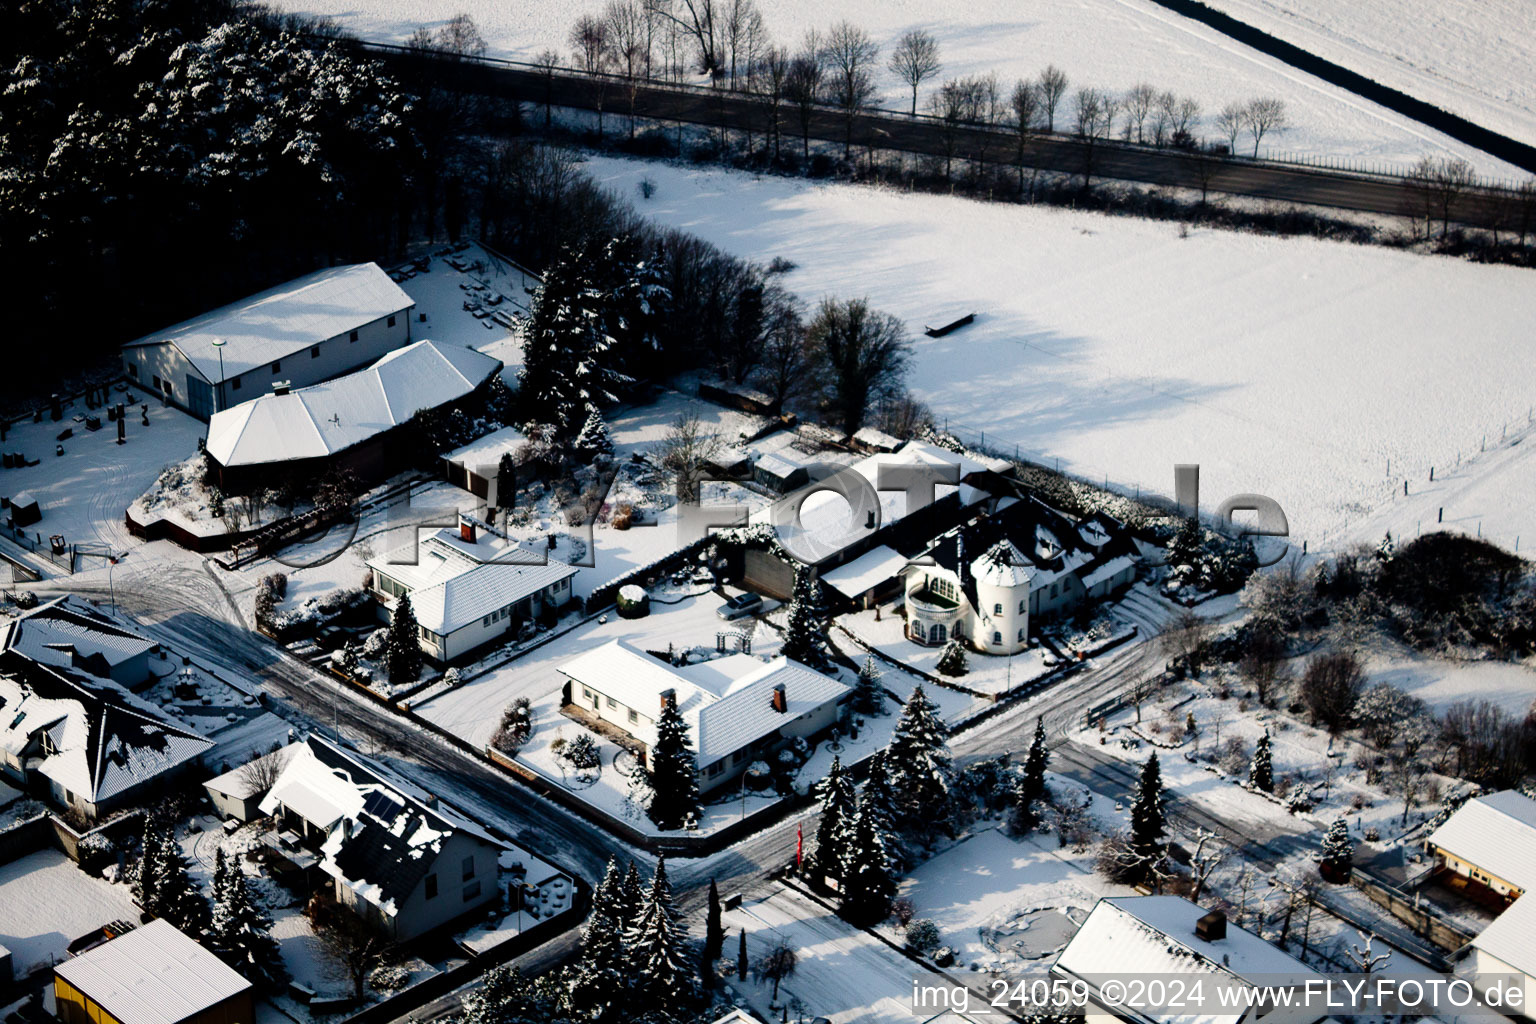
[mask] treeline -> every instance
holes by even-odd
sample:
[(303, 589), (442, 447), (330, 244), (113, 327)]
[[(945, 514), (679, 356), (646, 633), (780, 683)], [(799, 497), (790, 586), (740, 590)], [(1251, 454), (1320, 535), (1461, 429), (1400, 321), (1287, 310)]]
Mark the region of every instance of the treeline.
[[(112, 352), (120, 341), (333, 261), (377, 258), (398, 248), (413, 221), (414, 182), (426, 160), (414, 105), (402, 89), (338, 40), (312, 35), (310, 25), (227, 0), (20, 0), (0, 7), (0, 259), (8, 289), (14, 380), (37, 391), (35, 372), (56, 376)], [(68, 342), (70, 356), (62, 360), (55, 339)]]

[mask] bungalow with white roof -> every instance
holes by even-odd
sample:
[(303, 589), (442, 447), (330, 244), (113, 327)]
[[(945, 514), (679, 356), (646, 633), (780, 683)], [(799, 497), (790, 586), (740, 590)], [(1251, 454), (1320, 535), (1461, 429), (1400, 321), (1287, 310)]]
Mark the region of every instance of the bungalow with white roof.
[(1028, 495), (943, 534), (902, 567), (908, 638), (917, 643), (937, 647), (958, 636), (983, 653), (1011, 655), (1027, 647), (1032, 622), (1066, 615), (1090, 600), (1104, 599), (1133, 582), (1139, 561), (1134, 542), (1122, 525), (1103, 515), (1078, 522)]
[(484, 386), (502, 368), (499, 360), (470, 348), (424, 340), (389, 352), (366, 368), (329, 381), (294, 390), (283, 387), (212, 415), (205, 451), (215, 464), (221, 487), (230, 493), (292, 477), (316, 479), (332, 468), (349, 469), (367, 482), (382, 479), (403, 463), (411, 444), (396, 431), (419, 412), (458, 402)]
[(507, 844), (378, 763), (315, 735), (283, 749), (283, 770), (260, 805), (260, 812), (274, 816), (319, 846), (321, 870), (332, 878), (336, 900), (395, 942), (409, 940), (500, 900), (498, 861)]
[(0, 652), (0, 772), (28, 789), (45, 791), (52, 801), (91, 820), (108, 811), (142, 801), (193, 769), (215, 744), (168, 718), (161, 710), (111, 680), (52, 660), (33, 661), (18, 649)]
[(666, 704), (675, 704), (689, 728), (701, 792), (707, 793), (740, 777), (752, 762), (767, 759), (796, 737), (810, 738), (832, 727), (838, 719), (840, 706), (853, 695), (850, 687), (803, 664), (781, 657), (765, 662), (751, 655), (735, 654), (686, 666), (674, 665), (616, 639), (561, 666), (557, 669), (570, 680), (568, 702), (627, 733), (648, 752), (656, 737), (656, 721)]
[(381, 618), (390, 622), (400, 598), (408, 594), (419, 628), (422, 651), (440, 663), (454, 660), (516, 631), (520, 626), (573, 601), (572, 580), (578, 570), (520, 543), (471, 516), (461, 515), (457, 529), (418, 530), (416, 541), (366, 563)]
[(1508, 906), (1457, 955), (1457, 973), (1470, 978), (1480, 990), (1495, 979), (1515, 975), (1524, 978), (1525, 1003), (1517, 1012), (1536, 1017), (1536, 897), (1529, 895), (1536, 881), (1536, 801), (1515, 790), (1507, 790), (1469, 799), (1429, 836), (1424, 845), (1433, 858), (1438, 880), (1483, 898), (1484, 902)]
[[(1323, 976), (1263, 938), (1229, 923), (1221, 911), (1209, 912), (1179, 895), (1101, 898), (1050, 970), (1059, 979), (1083, 982), (1089, 995), (1084, 1015), (1088, 1024), (1112, 1024), (1121, 1020), (1141, 1024), (1245, 1024), (1262, 1018), (1267, 1024), (1312, 1024), (1330, 1015), (1321, 998), (1301, 998), (1309, 983), (1321, 983)], [(1104, 981), (1154, 977), (1165, 980), (1168, 993), (1177, 994), (1173, 980), (1186, 979), (1191, 993), (1199, 980), (1204, 997), (1199, 1007), (1188, 998), (1178, 1006), (1130, 1008), (1121, 1000), (1100, 995)], [(1215, 993), (1217, 986), (1239, 995), (1244, 984), (1298, 990), (1292, 1005), (1220, 1000)]]
[(279, 381), (297, 388), (327, 380), (368, 364), (410, 341), (410, 314), (415, 302), (374, 262), (323, 269), (126, 343), (122, 352), (129, 379), (203, 420), (241, 401), (268, 392)]

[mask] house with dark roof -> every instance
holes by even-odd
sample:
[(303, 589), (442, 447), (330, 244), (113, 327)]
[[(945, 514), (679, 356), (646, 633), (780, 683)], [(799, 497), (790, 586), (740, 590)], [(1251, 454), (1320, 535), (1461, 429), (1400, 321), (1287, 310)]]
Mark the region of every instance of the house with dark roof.
[(35, 662), (74, 669), (133, 688), (151, 680), (149, 658), (158, 645), (154, 641), (125, 629), (85, 602), (66, 596), (42, 604), (26, 612), (5, 626), (0, 649), (14, 650)]
[(409, 940), (499, 901), (498, 858), (509, 847), (474, 823), (378, 763), (315, 735), (286, 748), (281, 772), (259, 809), (298, 831), (318, 846), (321, 870), (331, 878), (336, 900), (395, 942)]
[[(138, 697), (121, 685), (78, 664), (63, 664), (64, 654), (45, 647), (42, 660), (33, 660), (15, 646), (0, 653), (0, 772), (31, 790), (44, 792), (56, 803), (92, 820), (107, 811), (141, 801), (195, 769), (214, 743), (171, 719), (158, 707)], [(99, 653), (84, 660), (89, 663), (107, 660)]]
[(997, 509), (949, 530), (909, 555), (901, 570), (907, 618), (906, 635), (916, 643), (936, 647), (958, 637), (983, 653), (1011, 655), (1027, 647), (1031, 624), (1072, 613), (1086, 602), (1110, 596), (1134, 581), (1139, 559), (1134, 541), (1123, 525), (1103, 514), (1078, 521), (1029, 495), (1000, 502)]

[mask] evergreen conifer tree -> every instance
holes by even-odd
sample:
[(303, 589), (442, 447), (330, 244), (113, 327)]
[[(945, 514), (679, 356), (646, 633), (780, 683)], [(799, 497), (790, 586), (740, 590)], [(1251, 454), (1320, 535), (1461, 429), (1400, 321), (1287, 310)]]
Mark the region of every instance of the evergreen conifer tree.
[(866, 814), (871, 816), (877, 827), (886, 838), (886, 848), (894, 869), (898, 871), (907, 863), (907, 853), (896, 833), (896, 824), (900, 817), (896, 795), (891, 786), (890, 776), (886, 766), (886, 751), (877, 749), (868, 759), (868, 771), (865, 782), (859, 793), (858, 802)]
[(135, 871), (131, 888), (135, 901), (143, 912), (152, 916), (163, 916), (162, 887), (165, 870), (165, 823), (158, 814), (152, 812), (145, 815), (141, 842), (139, 863)]
[(952, 775), (951, 757), (947, 745), (947, 730), (938, 717), (937, 709), (919, 684), (904, 707), (886, 751), (884, 765), (895, 800), (897, 816), (892, 825), (909, 832), (926, 832), (929, 826), (947, 824), (951, 816), (949, 804)]
[(639, 1006), (680, 1015), (696, 1002), (697, 980), (688, 950), (687, 934), (674, 909), (663, 857), (659, 859), (647, 897), (626, 937), (631, 967), (632, 994)]
[(597, 408), (591, 408), (572, 445), (573, 449), (580, 457), (590, 460), (602, 455), (611, 455), (613, 451), (613, 443), (607, 426)]
[(227, 858), (221, 847), (216, 853), (211, 921), (205, 944), (209, 950), (256, 986), (270, 989), (282, 985), (287, 976), (277, 940), (271, 935), (272, 921), (263, 909), (255, 902), (238, 861)]
[(868, 655), (859, 671), (853, 701), (853, 709), (860, 714), (874, 716), (884, 712), (885, 693), (881, 683), (881, 675), (872, 655)]
[(856, 805), (842, 864), (840, 891), (840, 912), (850, 921), (861, 926), (873, 925), (883, 919), (890, 911), (897, 889), (894, 869), (886, 849), (884, 839), (875, 817)]
[(828, 615), (823, 596), (821, 583), (814, 568), (798, 562), (794, 571), (791, 597), (781, 651), (783, 656), (821, 671), (830, 671), (833, 666), (830, 641), (828, 637)]
[(1272, 792), (1274, 787), (1270, 734), (1266, 729), (1256, 744), (1249, 768), (1249, 785), (1264, 792)]
[(419, 624), (414, 614), (409, 595), (399, 597), (390, 623), (385, 646), (386, 669), (391, 684), (398, 686), (417, 682), (421, 676), (423, 661), (419, 638)]
[(563, 1020), (557, 1005), (559, 1001), (544, 978), (530, 979), (524, 976), (518, 968), (504, 964), (492, 968), (483, 975), (480, 985), (465, 994), (456, 1024), (556, 1024)]
[(660, 829), (671, 830), (683, 827), (691, 816), (696, 816), (699, 810), (700, 796), (693, 753), (689, 746), (688, 727), (674, 701), (667, 701), (661, 712), (656, 725), (656, 742), (651, 748), (647, 776), (653, 794), (647, 811), (653, 823)]
[(843, 854), (840, 844), (846, 837), (846, 829), (857, 801), (851, 779), (841, 764), (840, 757), (835, 755), (826, 776), (816, 787), (816, 794), (820, 801), (821, 809), (815, 836), (815, 846), (810, 859), (810, 874), (818, 880), (826, 876), (840, 878)]
[(1131, 816), (1131, 829), (1129, 851), (1134, 861), (1134, 870), (1138, 881), (1145, 882), (1153, 880), (1157, 870), (1166, 856), (1166, 824), (1163, 803), (1163, 788), (1157, 755), (1155, 751), (1149, 758), (1141, 773), (1137, 786)]
[(1023, 836), (1031, 832), (1039, 825), (1036, 805), (1047, 797), (1045, 777), (1049, 757), (1042, 717), (1037, 717), (1037, 724), (1032, 743), (1016, 788), (1013, 824), (1015, 831)]
[(584, 279), (590, 271), (584, 252), (567, 248), (553, 261), (535, 295), (531, 322), (525, 337), (523, 366), (518, 373), (522, 412), (528, 424), (552, 424), (560, 440), (568, 440), (579, 427), (588, 403), (582, 401), (578, 368), (591, 344), (591, 323), (583, 308)]
[(626, 952), (624, 948), (623, 879), (615, 860), (610, 859), (604, 876), (593, 892), (590, 912), (582, 933), (575, 962), (569, 969), (565, 985), (565, 999), (568, 1007), (575, 1016), (593, 1020), (607, 1020), (615, 1014), (615, 1001), (625, 985)]
[(622, 923), (623, 928), (627, 930), (637, 917), (645, 896), (645, 888), (637, 866), (632, 860), (628, 865), (621, 885), (618, 890), (615, 915)]
[(957, 638), (951, 638), (945, 645), (940, 654), (935, 666), (939, 673), (946, 676), (957, 677), (965, 675), (968, 670), (968, 656), (966, 648), (963, 642)]
[(1331, 824), (1322, 843), (1321, 863), (1333, 880), (1341, 880), (1347, 876), (1353, 864), (1354, 843), (1349, 834), (1346, 819), (1339, 817)]
[(516, 468), (510, 452), (504, 452), (499, 460), (496, 481), (496, 502), (504, 517), (509, 517), (515, 508), (517, 491)]
[(725, 935), (722, 918), (722, 907), (716, 881), (711, 877), (707, 900), (706, 915), (706, 929), (701, 966), (701, 976), (706, 988), (714, 989), (716, 977), (716, 963), (723, 954)]

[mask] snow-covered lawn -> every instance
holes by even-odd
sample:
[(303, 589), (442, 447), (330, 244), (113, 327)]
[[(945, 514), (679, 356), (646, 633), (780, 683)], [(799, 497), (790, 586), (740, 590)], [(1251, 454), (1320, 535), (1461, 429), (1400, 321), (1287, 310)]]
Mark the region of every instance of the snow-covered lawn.
[(1536, 57), (1536, 10), (1521, 0), (1359, 0), (1350, 4), (1323, 0), (1208, 0), (1210, 5), (1303, 48), (1489, 128), (1527, 142), (1536, 142), (1536, 81), (1529, 72)]
[[(1528, 414), (1536, 383), (1535, 289), (1529, 271), (1336, 243), (1197, 229), (1182, 238), (1176, 225), (1054, 209), (1006, 206), (857, 186), (823, 184), (595, 157), (586, 166), (601, 181), (630, 196), (643, 175), (657, 182), (657, 195), (637, 208), (658, 223), (686, 229), (742, 256), (765, 263), (780, 255), (798, 264), (782, 283), (812, 302), (824, 295), (861, 296), (904, 319), (915, 339), (909, 386), (950, 426), (985, 431), (988, 442), (1124, 488), (1171, 493), (1174, 462), (1199, 462), (1206, 509), (1245, 491), (1269, 495), (1286, 511), (1293, 541), (1319, 541), (1401, 496), (1403, 478), (1416, 488), (1432, 466), (1447, 467)], [(922, 338), (921, 325), (974, 309), (977, 323), (943, 339)], [(1505, 512), (1505, 529), (1536, 537), (1528, 500)]]
[[(511, 384), (523, 362), (521, 339), (502, 321), (529, 313), (535, 279), (473, 243), (467, 249), (447, 257), (433, 256), (427, 272), (417, 272), (399, 285), (416, 303), (411, 326), (413, 341), (424, 338), (474, 348), (504, 362), (503, 377)], [(503, 320), (465, 309), (466, 304), (478, 306), (481, 313), (501, 312)], [(463, 272), (448, 263), (450, 259), (466, 268)], [(414, 270), (408, 263), (403, 269)]]
[(127, 888), (84, 873), (61, 852), (51, 848), (25, 855), (0, 867), (0, 945), (12, 950), (14, 974), (18, 979), (65, 958), (67, 944), (91, 931), (115, 920), (138, 921), (138, 910), (130, 900)]
[(1452, 704), (1462, 701), (1490, 701), (1515, 718), (1522, 718), (1536, 702), (1536, 673), (1528, 664), (1501, 662), (1459, 662), (1429, 657), (1405, 650), (1398, 654), (1376, 654), (1366, 660), (1366, 670), (1370, 683), (1388, 683), (1425, 702), (1431, 712), (1439, 714)]
[[(1234, 99), (1273, 94), (1287, 102), (1294, 130), (1265, 140), (1263, 147), (1410, 163), (1422, 152), (1455, 152), (1501, 174), (1504, 165), (1401, 116), (1320, 81), (1145, 0), (1040, 0), (1025, 7), (1006, 0), (978, 0), (969, 4), (919, 5), (912, 2), (840, 4), (831, 8), (806, 0), (765, 0), (760, 5), (772, 38), (793, 48), (808, 28), (822, 29), (844, 17), (865, 28), (883, 49), (875, 80), (885, 106), (907, 110), (911, 96), (883, 64), (902, 31), (919, 26), (932, 32), (940, 42), (945, 77), (996, 72), (1008, 87), (1016, 79), (1035, 76), (1050, 62), (1066, 70), (1074, 87), (1080, 84), (1121, 92), (1142, 81), (1198, 99), (1204, 111), (1203, 134), (1219, 134), (1210, 126), (1217, 110)], [(474, 0), (431, 10), (406, 0), (280, 0), (279, 9), (333, 18), (365, 39), (400, 43), (419, 26), (435, 27), (462, 10), (472, 15), (494, 55), (529, 60), (547, 47), (567, 56), (569, 32), (578, 16), (601, 11), (600, 0), (535, 0), (512, 8), (495, 0)], [(1516, 13), (1513, 0), (1503, 0), (1478, 35), (1493, 49), (1503, 33), (1514, 37), (1531, 26), (1529, 16)], [(1497, 65), (1509, 68), (1509, 80), (1490, 70), (1482, 80), (1492, 89), (1520, 77), (1525, 48), (1512, 48)], [(1424, 17), (1407, 13), (1399, 24), (1424, 32)], [(1425, 0), (1400, 0), (1395, 6), (1429, 11)], [(1057, 113), (1057, 127), (1070, 122), (1070, 112)], [(939, 82), (925, 83), (925, 94)]]
[[(954, 685), (983, 695), (1003, 694), (1051, 671), (1060, 664), (1060, 659), (1044, 646), (1037, 646), (1010, 657), (990, 655), (968, 649), (966, 674), (951, 679)], [(919, 671), (934, 675), (938, 674), (937, 664), (944, 648), (919, 645), (904, 636), (904, 620), (890, 607), (882, 609), (880, 621), (876, 621), (874, 609), (840, 615), (838, 621), (859, 638), (884, 654)]]

